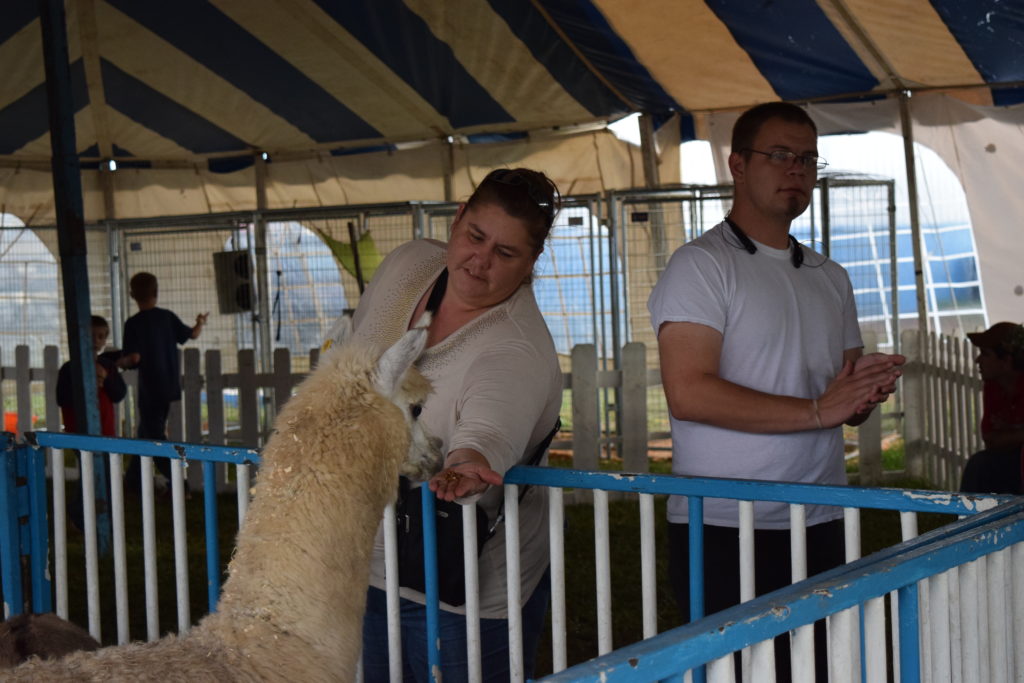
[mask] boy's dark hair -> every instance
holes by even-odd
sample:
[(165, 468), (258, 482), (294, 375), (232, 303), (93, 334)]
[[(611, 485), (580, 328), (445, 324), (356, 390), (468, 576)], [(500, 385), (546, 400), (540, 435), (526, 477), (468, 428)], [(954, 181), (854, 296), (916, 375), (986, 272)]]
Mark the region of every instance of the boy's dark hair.
[(130, 279), (129, 288), (131, 297), (138, 302), (145, 302), (156, 298), (158, 294), (158, 285), (156, 276), (147, 272), (138, 272)]
[(110, 327), (106, 319), (101, 316), (95, 315), (91, 315), (91, 328), (105, 328), (109, 331)]
[(758, 105), (744, 112), (734, 124), (732, 134), (731, 153), (743, 153), (751, 148), (760, 129), (769, 119), (780, 119), (789, 123), (800, 124), (810, 126), (817, 136), (817, 127), (805, 110), (798, 106), (787, 102), (771, 102)]

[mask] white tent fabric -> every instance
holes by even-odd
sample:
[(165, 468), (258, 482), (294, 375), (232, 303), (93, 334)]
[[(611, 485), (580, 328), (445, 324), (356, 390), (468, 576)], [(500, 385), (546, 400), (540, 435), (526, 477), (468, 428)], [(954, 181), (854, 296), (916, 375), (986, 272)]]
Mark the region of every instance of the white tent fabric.
[[(466, 199), (475, 185), (492, 167), (521, 166), (544, 169), (558, 184), (564, 194), (589, 194), (644, 185), (640, 149), (621, 141), (606, 129), (582, 133), (486, 144), (430, 142), (405, 146), (398, 149), (345, 156), (322, 155), (290, 161), (273, 161), (266, 165), (267, 207), (271, 209), (413, 201), (446, 201), (444, 179), (447, 167), (451, 166), (452, 200)], [(204, 163), (187, 168), (123, 168), (114, 173), (116, 218), (135, 218), (251, 210), (256, 209), (255, 166), (225, 174), (210, 171)], [(51, 225), (55, 222), (51, 173), (32, 167), (0, 168), (0, 206), (4, 212), (14, 213), (28, 225)], [(85, 215), (95, 221), (104, 215), (104, 194), (100, 173), (82, 174)], [(669, 152), (661, 165), (661, 179), (670, 183), (679, 181), (678, 134), (664, 145)]]
[[(678, 140), (700, 137), (720, 143), (736, 111), (758, 102), (781, 99), (808, 102), (823, 131), (900, 131), (894, 94), (914, 91), (910, 106), (916, 140), (938, 150), (964, 183), (976, 231), (986, 297), (993, 318), (1024, 319), (1013, 291), (1024, 249), (1014, 237), (1021, 208), (1013, 158), (1021, 158), (1024, 87), (1024, 0), (777, 0), (771, 3), (698, 0), (195, 0), (164, 3), (129, 0), (65, 0), (71, 88), (87, 221), (256, 209), (256, 161), (266, 154), (266, 208), (277, 208), (463, 198), (488, 167), (523, 164), (547, 169), (566, 193), (587, 193), (644, 185), (640, 153), (599, 128), (631, 112), (647, 112), (658, 128), (661, 183), (678, 182)], [(54, 223), (42, 34), (37, 2), (0, 2), (0, 208), (33, 225)], [(102, 171), (113, 159), (117, 173)]]

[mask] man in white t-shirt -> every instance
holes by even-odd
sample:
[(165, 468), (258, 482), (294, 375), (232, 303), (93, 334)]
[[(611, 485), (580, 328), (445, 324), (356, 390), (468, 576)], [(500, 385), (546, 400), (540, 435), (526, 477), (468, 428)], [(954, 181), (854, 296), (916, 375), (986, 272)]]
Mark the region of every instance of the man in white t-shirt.
[[(674, 473), (688, 475), (845, 485), (842, 424), (859, 425), (892, 390), (904, 357), (882, 354), (864, 356), (851, 283), (844, 268), (802, 245), (789, 235), (791, 221), (807, 209), (819, 169), (826, 164), (817, 154), (817, 127), (801, 108), (785, 103), (768, 103), (744, 112), (734, 127), (729, 164), (735, 186), (733, 207), (725, 221), (675, 252), (647, 302), (658, 339), (663, 384), (671, 416)], [(705, 613), (713, 613), (739, 602), (737, 502), (705, 498)], [(756, 594), (768, 592), (790, 583), (788, 505), (760, 503), (755, 505)], [(825, 506), (807, 507), (809, 575), (843, 563), (842, 511)], [(683, 618), (691, 618), (688, 583), (688, 519), (686, 498), (673, 496), (668, 507), (671, 580)], [(777, 647), (778, 680), (789, 680), (788, 648)], [(824, 642), (818, 644), (819, 676), (824, 675)]]

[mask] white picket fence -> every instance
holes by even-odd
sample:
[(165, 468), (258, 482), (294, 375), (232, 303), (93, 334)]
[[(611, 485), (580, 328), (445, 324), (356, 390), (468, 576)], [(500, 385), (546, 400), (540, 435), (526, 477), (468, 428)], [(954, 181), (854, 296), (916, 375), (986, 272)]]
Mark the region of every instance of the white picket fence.
[[(906, 473), (936, 488), (956, 489), (965, 459), (980, 448), (981, 382), (968, 341), (944, 335), (919, 335), (913, 330), (904, 332), (900, 340), (908, 361), (898, 395), (903, 435), (906, 446)], [(620, 369), (602, 370), (594, 345), (577, 345), (571, 352), (571, 371), (565, 374), (565, 388), (572, 391), (571, 412), (571, 440), (557, 438), (552, 448), (571, 449), (575, 469), (596, 470), (602, 453), (612, 451), (622, 458), (624, 471), (649, 472), (650, 440), (668, 438), (667, 428), (653, 431), (649, 425), (648, 404), (665, 406), (662, 397), (650, 399), (650, 388), (660, 386), (660, 371), (648, 364), (648, 350), (643, 343), (631, 342), (622, 347)], [(238, 350), (236, 372), (224, 373), (220, 351), (184, 350), (182, 358), (182, 401), (173, 404), (167, 433), (170, 440), (256, 448), (261, 445), (277, 412), (306, 373), (293, 370), (293, 360), (288, 349), (275, 349), (271, 371), (259, 372), (253, 350)], [(57, 347), (45, 347), (43, 368), (31, 367), (28, 346), (17, 346), (14, 367), (0, 367), (0, 399), (14, 391), (18, 434), (38, 427), (38, 418), (50, 429), (61, 423), (54, 393), (60, 361)], [(879, 410), (858, 430), (859, 484), (874, 485), (886, 483), (882, 465), (882, 417)], [(616, 428), (612, 434), (600, 413), (605, 402), (614, 404)], [(199, 472), (189, 472), (190, 486), (202, 487)], [(131, 436), (133, 420), (125, 418), (123, 436)], [(315, 367), (319, 350), (312, 349), (307, 367)], [(130, 386), (134, 384), (134, 372), (124, 373)], [(42, 416), (32, 410), (42, 404)]]
[(904, 410), (903, 436), (906, 449), (906, 474), (926, 481), (935, 488), (957, 490), (964, 464), (971, 454), (983, 448), (980, 432), (982, 412), (982, 382), (975, 360), (976, 352), (966, 339), (931, 333), (921, 335), (914, 331), (905, 331), (901, 337), (902, 349), (908, 358), (902, 388), (902, 399)]

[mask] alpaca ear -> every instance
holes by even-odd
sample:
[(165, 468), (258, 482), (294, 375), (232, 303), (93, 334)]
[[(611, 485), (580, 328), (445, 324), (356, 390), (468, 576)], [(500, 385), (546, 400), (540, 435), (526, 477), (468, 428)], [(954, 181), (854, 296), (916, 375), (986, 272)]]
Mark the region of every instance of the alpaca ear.
[(353, 329), (352, 322), (352, 312), (347, 310), (342, 313), (328, 332), (320, 351), (325, 352), (334, 346), (341, 346), (351, 337)]
[(407, 332), (391, 347), (385, 351), (379, 359), (375, 384), (376, 389), (384, 396), (391, 397), (396, 393), (406, 372), (421, 354), (426, 344), (428, 331), (426, 326), (417, 326)]

